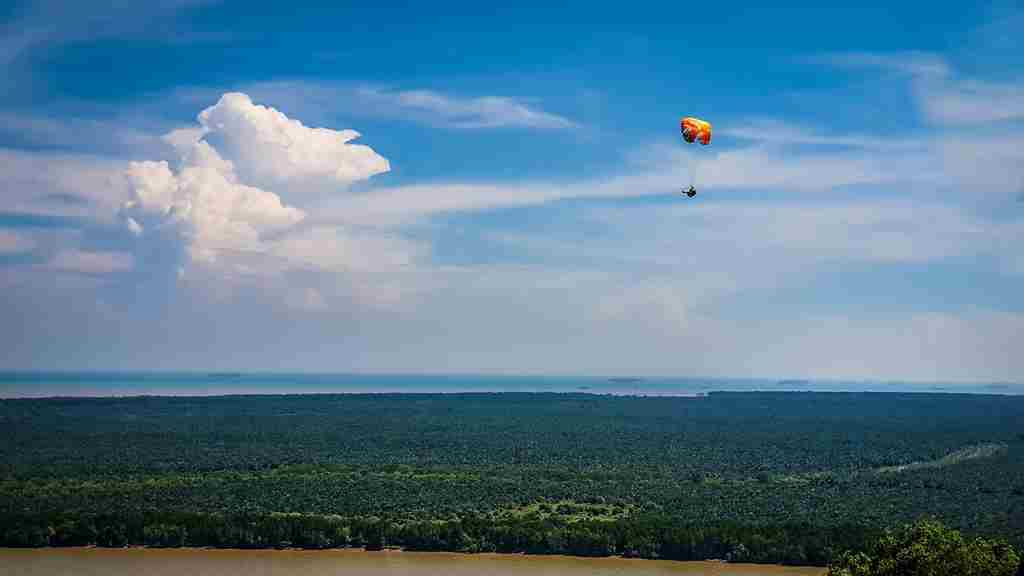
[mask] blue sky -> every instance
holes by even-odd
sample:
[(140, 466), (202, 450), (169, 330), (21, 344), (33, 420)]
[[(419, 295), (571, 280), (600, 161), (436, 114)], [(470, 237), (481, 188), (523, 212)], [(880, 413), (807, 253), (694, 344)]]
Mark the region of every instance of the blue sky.
[[(620, 5), (517, 3), (499, 8), (472, 3), (325, 3), (306, 6), (181, 0), (143, 3), (18, 2), (0, 10), (0, 274), (3, 290), (0, 368), (540, 373), (1020, 381), (1024, 358), (1014, 353), (1024, 329), (1024, 14), (1015, 1), (972, 5), (865, 2), (836, 6), (747, 7), (719, 3)], [(678, 136), (678, 120), (686, 114), (707, 118), (716, 128), (711, 147), (686, 146)], [(691, 200), (677, 194), (695, 175), (700, 194)]]

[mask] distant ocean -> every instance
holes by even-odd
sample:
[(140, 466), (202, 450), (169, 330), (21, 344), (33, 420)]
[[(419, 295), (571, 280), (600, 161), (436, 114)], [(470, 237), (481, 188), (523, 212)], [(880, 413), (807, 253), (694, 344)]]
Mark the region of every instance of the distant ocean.
[(186, 396), (252, 394), (389, 393), (528, 392), (581, 393), (650, 396), (694, 396), (716, 391), (789, 391), (958, 393), (1024, 395), (1024, 383), (995, 383), (985, 384), (815, 380), (598, 377), (538, 376), (331, 374), (236, 373), (196, 373), (0, 372), (0, 398), (69, 396), (80, 397), (105, 396)]

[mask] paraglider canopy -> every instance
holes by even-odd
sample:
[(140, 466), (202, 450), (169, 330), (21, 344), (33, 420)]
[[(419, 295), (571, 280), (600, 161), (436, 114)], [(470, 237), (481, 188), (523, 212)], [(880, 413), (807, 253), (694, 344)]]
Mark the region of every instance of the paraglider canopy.
[(686, 117), (681, 120), (681, 130), (684, 140), (689, 143), (699, 140), (702, 145), (707, 145), (711, 142), (712, 128), (709, 122), (693, 117)]

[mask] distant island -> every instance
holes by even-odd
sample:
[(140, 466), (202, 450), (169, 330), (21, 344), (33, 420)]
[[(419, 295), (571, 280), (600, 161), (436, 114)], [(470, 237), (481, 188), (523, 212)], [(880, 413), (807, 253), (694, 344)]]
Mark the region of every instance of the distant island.
[(607, 379), (609, 382), (618, 383), (636, 383), (644, 381), (644, 378), (634, 377), (612, 377)]

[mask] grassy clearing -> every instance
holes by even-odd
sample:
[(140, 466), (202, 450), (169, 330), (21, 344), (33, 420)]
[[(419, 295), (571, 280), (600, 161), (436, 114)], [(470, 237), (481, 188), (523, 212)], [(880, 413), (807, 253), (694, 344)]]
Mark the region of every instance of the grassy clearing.
[(595, 503), (577, 502), (573, 500), (566, 499), (555, 501), (540, 501), (521, 506), (499, 509), (494, 516), (501, 518), (519, 518), (533, 516), (541, 519), (555, 517), (570, 522), (582, 520), (614, 520), (626, 517), (637, 507), (633, 504), (611, 503)]
[(993, 457), (1007, 450), (1007, 445), (1000, 443), (987, 443), (968, 447), (953, 452), (939, 459), (928, 461), (920, 461), (901, 465), (881, 467), (874, 470), (879, 473), (896, 473), (923, 469), (948, 467), (969, 460)]

